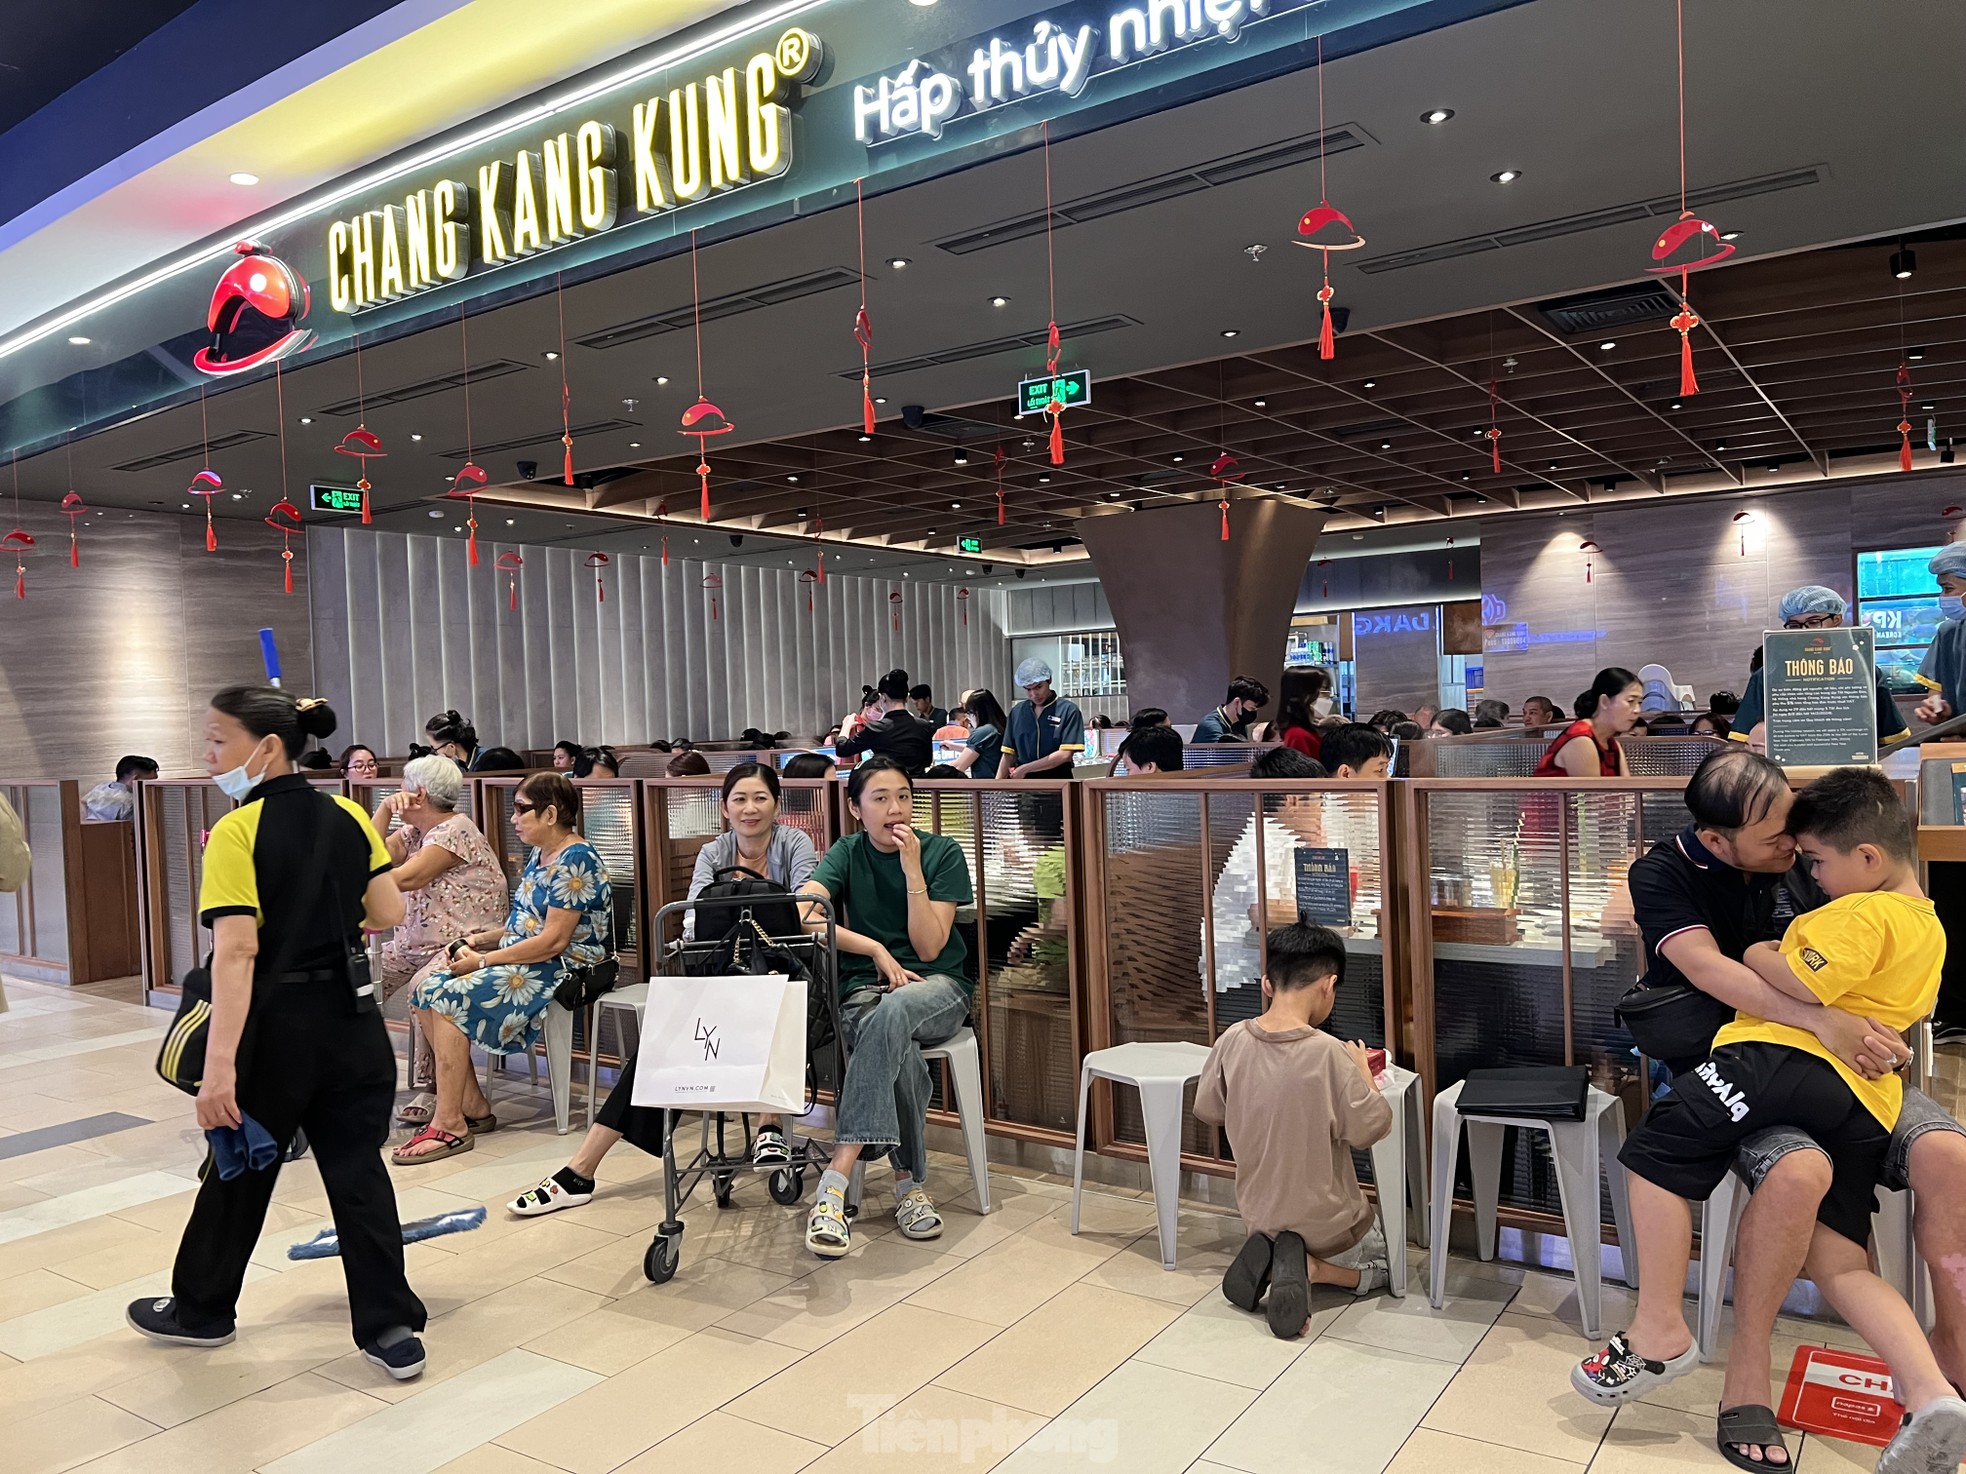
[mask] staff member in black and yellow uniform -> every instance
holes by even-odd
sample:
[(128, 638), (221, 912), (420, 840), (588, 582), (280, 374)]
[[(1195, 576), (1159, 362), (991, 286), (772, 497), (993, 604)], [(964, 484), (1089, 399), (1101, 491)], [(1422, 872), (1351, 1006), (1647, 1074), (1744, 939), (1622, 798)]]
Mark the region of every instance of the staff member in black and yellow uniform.
[[(1841, 595), (1827, 586), (1809, 585), (1790, 590), (1781, 600), (1779, 611), (1783, 629), (1794, 631), (1842, 627), (1847, 621), (1848, 605)], [(1764, 671), (1757, 668), (1750, 675), (1729, 733), (1733, 740), (1748, 744), (1754, 728), (1765, 719)], [(1876, 679), (1876, 724), (1880, 748), (1893, 746), (1910, 737), (1910, 731), (1881, 674)]]
[[(357, 992), (367, 980), (361, 928), (384, 929), (402, 922), (406, 907), (391, 874), (392, 860), (359, 805), (314, 789), (294, 766), (308, 739), (330, 736), (337, 722), (331, 708), (271, 687), (232, 687), (214, 696), (204, 726), (206, 771), (240, 805), (213, 825), (205, 853), (199, 917), (212, 932), (210, 1037), (195, 1111), (201, 1129), (241, 1128), (248, 1116), (283, 1147), (300, 1127), (311, 1142), (338, 1234), (356, 1341), (366, 1358), (400, 1380), (421, 1374), (425, 1308), (408, 1286), (394, 1189), (379, 1151), (388, 1135), (397, 1075), (395, 1057), (373, 993)], [(204, 1176), (178, 1250), (170, 1297), (135, 1301), (126, 1312), (131, 1326), (151, 1339), (211, 1348), (234, 1340), (237, 1298), (280, 1171), (277, 1162), (224, 1179), (214, 1165)]]

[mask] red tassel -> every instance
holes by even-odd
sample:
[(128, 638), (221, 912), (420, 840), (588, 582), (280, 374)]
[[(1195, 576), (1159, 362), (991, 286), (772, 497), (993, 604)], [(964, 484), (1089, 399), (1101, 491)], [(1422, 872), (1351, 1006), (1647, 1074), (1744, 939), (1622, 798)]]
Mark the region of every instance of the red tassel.
[(573, 452), (570, 439), (566, 439), (565, 443), (564, 466), (564, 484), (568, 486), (574, 486)]
[(1230, 540), (1229, 514), (1229, 503), (1225, 498), (1220, 504), (1221, 517), (1220, 540), (1226, 542)]
[(1693, 354), (1690, 342), (1690, 336), (1682, 334), (1682, 343), (1680, 392), (1682, 396), (1689, 396), (1699, 393), (1699, 388), (1695, 374)]
[(872, 401), (869, 376), (863, 373), (863, 431), (870, 436), (875, 432), (876, 421), (874, 405)]
[(597, 603), (605, 603), (605, 589), (604, 582), (597, 579)]
[(17, 599), (25, 600), (24, 568), (17, 568), (17, 576), (15, 592)]
[(1006, 519), (1004, 492), (1000, 483), (997, 492), (997, 525), (1001, 527), (1005, 525)]
[(1454, 581), (1454, 567), (1451, 557), (1447, 565), (1447, 574), (1449, 581)]
[(1502, 462), (1499, 449), (1501, 435), (1498, 429), (1492, 427), (1488, 433), (1491, 442), (1492, 452), (1492, 467), (1494, 474), (1500, 475), (1502, 471)]
[(290, 551), (285, 551), (282, 556), (284, 561), (284, 590), (287, 595), (291, 595), (294, 591), (292, 569), (292, 556)]
[(79, 555), (79, 548), (73, 535), (71, 537), (71, 558), (70, 560), (72, 568), (79, 568), (80, 564)]
[(517, 607), (516, 590), (516, 578), (508, 580), (509, 588), (509, 607), (511, 611), (516, 612)]
[(817, 554), (817, 582), (823, 585), (826, 581), (826, 576), (823, 549)]
[(474, 517), (470, 523), (467, 549), (469, 566), (476, 567), (480, 563), (476, 533), (476, 523)]
[(1064, 440), (1062, 429), (1062, 413), (1054, 412), (1052, 416), (1052, 426), (1049, 438), (1049, 458), (1052, 465), (1061, 466), (1065, 463)]
[(698, 469), (701, 482), (700, 517), (705, 522), (709, 522), (711, 515), (711, 509), (709, 489), (709, 468), (706, 463), (700, 463)]
[(362, 492), (361, 511), (361, 521), (363, 525), (370, 525), (372, 520), (368, 493), (372, 487), (365, 476), (358, 481), (358, 489)]
[(669, 566), (669, 556), (666, 535), (661, 538), (661, 566), (665, 568)]
[(1330, 306), (1334, 293), (1327, 280), (1317, 294), (1317, 298), (1322, 304), (1322, 320), (1319, 338), (1319, 355), (1322, 360), (1330, 360), (1335, 358), (1335, 338)]
[(208, 516), (208, 522), (205, 546), (208, 552), (216, 551), (218, 547), (214, 528)]
[(1901, 421), (1898, 427), (1902, 436), (1899, 459), (1900, 470), (1906, 472), (1913, 470), (1913, 457), (1910, 439), (1910, 426), (1908, 421)]

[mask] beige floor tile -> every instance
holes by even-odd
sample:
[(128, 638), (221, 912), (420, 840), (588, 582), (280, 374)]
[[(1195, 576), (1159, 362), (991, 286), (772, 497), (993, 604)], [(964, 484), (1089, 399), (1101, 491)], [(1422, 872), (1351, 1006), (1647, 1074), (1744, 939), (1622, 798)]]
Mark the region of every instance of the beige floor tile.
[(817, 1268), (717, 1322), (725, 1329), (774, 1341), (807, 1352), (814, 1351), (949, 1272), (961, 1261), (905, 1240), (895, 1233), (856, 1243), (851, 1253), (837, 1261), (817, 1262)]
[(558, 1474), (551, 1466), (491, 1443), (485, 1443), (433, 1469), (430, 1474)]
[(1206, 1451), (1206, 1460), (1250, 1474), (1303, 1474), (1308, 1450), (1317, 1450), (1317, 1474), (1380, 1474), (1456, 1372), (1444, 1362), (1378, 1347), (1334, 1341), (1328, 1333), (1310, 1346)]
[[(1725, 1375), (1728, 1349), (1732, 1342), (1731, 1327), (1725, 1327), (1715, 1361), (1698, 1365), (1689, 1373), (1644, 1394), (1642, 1400), (1653, 1405), (1709, 1416), (1716, 1415)], [(1767, 1403), (1772, 1406), (1778, 1403), (1782, 1387), (1797, 1350), (1805, 1344), (1825, 1344), (1819, 1332), (1806, 1342), (1792, 1337), (1786, 1332), (1802, 1326), (1800, 1322), (1780, 1321), (1771, 1340), (1771, 1385)], [(1591, 1347), (1577, 1353), (1581, 1356), (1596, 1348)]]
[(1873, 1446), (1826, 1438), (1811, 1434), (1805, 1437), (1791, 1433), (1789, 1440), (1796, 1457), (1796, 1468), (1810, 1474), (1872, 1474), (1881, 1451)]
[(425, 1373), (413, 1382), (396, 1382), (378, 1376), (377, 1369), (355, 1350), (321, 1368), (320, 1375), (388, 1402), (398, 1402), (608, 1305), (606, 1298), (541, 1278), (511, 1286), (433, 1320), (422, 1336), (427, 1358)]
[[(1710, 1472), (1724, 1467), (1711, 1440), (1715, 1428), (1711, 1417), (1637, 1402), (1620, 1408), (1591, 1464), (1592, 1474), (1659, 1474), (1664, 1471), (1701, 1469)], [(1798, 1441), (1791, 1435), (1791, 1448)]]
[(1252, 1389), (1141, 1362), (1128, 1362), (1098, 1384), (1023, 1445), (1003, 1464), (1005, 1474), (1047, 1474), (1051, 1471), (1122, 1467), (1130, 1474), (1180, 1474), (1246, 1410), (1259, 1394)]
[(155, 1433), (154, 1425), (94, 1397), (83, 1397), (6, 1429), (7, 1467), (9, 1474), (58, 1474)]
[(1208, 1377), (1259, 1390), (1271, 1384), (1334, 1321), (1351, 1300), (1340, 1303), (1337, 1297), (1320, 1295), (1313, 1299), (1312, 1327), (1308, 1337), (1285, 1341), (1272, 1335), (1260, 1307), (1256, 1313), (1244, 1312), (1216, 1293), (1204, 1297), (1135, 1354), (1134, 1360)]
[(1347, 1307), (1324, 1336), (1456, 1363), (1464, 1361), (1488, 1331), (1514, 1294), (1514, 1288), (1457, 1264), (1451, 1267), (1443, 1308), (1435, 1312), (1427, 1299), (1425, 1259), (1416, 1257), (1410, 1264), (1408, 1295), (1400, 1299), (1381, 1293)]
[(311, 1319), (256, 1325), (228, 1346), (200, 1353), (196, 1358), (161, 1368), (102, 1391), (99, 1396), (166, 1429), (236, 1402), (340, 1358), (349, 1346), (349, 1332), (344, 1310), (341, 1320)]
[(1521, 1450), (1438, 1432), (1423, 1427), (1414, 1431), (1387, 1469), (1385, 1474), (1580, 1474), (1585, 1465), (1527, 1453)]
[(903, 1398), (934, 1380), (997, 1333), (991, 1325), (905, 1303), (888, 1309), (831, 1343), (822, 1354), (805, 1358), (731, 1402), (726, 1412), (832, 1447)]
[[(1510, 1312), (1541, 1315), (1559, 1320), (1581, 1335), (1582, 1326), (1575, 1280), (1569, 1276), (1538, 1271), (1519, 1271), (1513, 1278), (1518, 1291), (1509, 1305)], [(1601, 1286), (1601, 1322), (1607, 1336), (1612, 1328), (1622, 1328), (1630, 1323), (1636, 1307), (1636, 1293), (1617, 1281), (1606, 1279)], [(1695, 1312), (1692, 1303), (1688, 1301), (1687, 1312), (1690, 1324)], [(1501, 1266), (1485, 1265), (1481, 1269), (1493, 1269)]]
[(1498, 1320), (1423, 1421), (1426, 1428), (1578, 1463), (1587, 1463), (1611, 1420), (1611, 1412), (1586, 1401), (1571, 1388), (1568, 1378), (1571, 1367), (1592, 1348), (1558, 1322), (1546, 1317), (1505, 1315)]
[(152, 1231), (142, 1237), (62, 1261), (60, 1274), (97, 1289), (123, 1283), (143, 1274), (153, 1274), (165, 1279), (175, 1260), (181, 1235), (179, 1231)]
[(7, 1425), (25, 1421), (136, 1377), (201, 1356), (202, 1352), (148, 1342), (133, 1335), (107, 1335), (35, 1361), (17, 1361), (0, 1369), (0, 1417)]
[(618, 1474), (675, 1474), (680, 1471), (726, 1468), (741, 1469), (747, 1474), (793, 1474), (827, 1453), (825, 1446), (721, 1412), (711, 1412), (622, 1466)]
[[(126, 1223), (150, 1230), (179, 1233), (188, 1220), (197, 1191), (193, 1188), (180, 1193), (144, 1204), (117, 1210), (113, 1216)], [(270, 1206), (277, 1211), (280, 1205), (276, 1203)]]
[(1096, 1266), (1084, 1278), (1086, 1283), (1165, 1300), (1185, 1309), (1220, 1293), (1222, 1276), (1246, 1238), (1236, 1220), (1232, 1236), (1219, 1236), (1209, 1231), (1190, 1231), (1188, 1215), (1184, 1215), (1175, 1268), (1164, 1267), (1156, 1233), (1147, 1233)]
[[(412, 1283), (433, 1309), (465, 1303), (536, 1276), (546, 1275), (568, 1284), (567, 1278), (550, 1272), (582, 1256), (613, 1247), (618, 1241), (610, 1236), (562, 1219), (551, 1218), (527, 1225), (530, 1231), (470, 1245), (440, 1258), (429, 1258), (413, 1275)], [(586, 1283), (574, 1287), (604, 1294), (620, 1293)], [(441, 1240), (428, 1247), (442, 1247)], [(458, 1237), (468, 1243), (468, 1234)]]
[(0, 1280), (0, 1323), (78, 1298), (89, 1293), (89, 1286), (48, 1269), (35, 1269)]
[(86, 1466), (87, 1474), (244, 1474), (383, 1409), (383, 1402), (310, 1373), (289, 1379), (241, 1400), (148, 1437)]
[(929, 1385), (912, 1394), (849, 1437), (811, 1467), (810, 1474), (981, 1474), (1002, 1463), (1045, 1427), (1047, 1419), (941, 1387)]
[(934, 1380), (938, 1385), (1050, 1417), (1061, 1412), (1161, 1332), (1178, 1316), (1178, 1308), (1164, 1302), (1084, 1284), (1074, 1284)]
[[(101, 1336), (132, 1334), (126, 1331), (125, 1310), (131, 1300), (158, 1293), (166, 1280), (153, 1271), (123, 1284), (87, 1292), (82, 1296), (0, 1323), (0, 1350), (22, 1361), (30, 1362)], [(265, 1273), (249, 1269), (249, 1275)]]
[(103, 1216), (15, 1240), (0, 1246), (0, 1278), (37, 1269), (59, 1269), (66, 1262), (121, 1245), (144, 1241), (151, 1231), (114, 1216)]
[(783, 1347), (713, 1329), (698, 1333), (643, 1360), (597, 1386), (516, 1427), (494, 1441), (577, 1474), (605, 1474), (791, 1365), (799, 1354)]
[(638, 1258), (632, 1276), (620, 1275), (607, 1282), (619, 1282), (623, 1292), (614, 1302), (529, 1343), (530, 1349), (611, 1376), (682, 1338), (713, 1325), (746, 1306), (782, 1290), (794, 1283), (785, 1277), (722, 1260), (690, 1258), (687, 1253), (676, 1279), (658, 1287), (642, 1277)]
[(971, 1258), (909, 1297), (909, 1303), (1002, 1326), (1012, 1325), (1111, 1257), (1118, 1247), (1090, 1250), (1058, 1246), (1020, 1233)]

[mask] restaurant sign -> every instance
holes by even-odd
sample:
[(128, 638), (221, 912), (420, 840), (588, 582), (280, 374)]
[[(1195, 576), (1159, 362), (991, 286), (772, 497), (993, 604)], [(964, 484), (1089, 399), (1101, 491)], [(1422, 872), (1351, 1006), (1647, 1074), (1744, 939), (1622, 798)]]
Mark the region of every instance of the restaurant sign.
[(478, 268), (496, 266), (611, 230), (625, 218), (646, 219), (785, 174), (792, 160), (790, 109), (800, 84), (813, 80), (823, 64), (824, 46), (814, 34), (794, 26), (780, 35), (773, 49), (632, 103), (622, 115), (581, 117), (498, 156), (441, 166), (457, 175), (434, 179), (385, 204), (331, 221), (326, 232), (329, 302), (337, 313), (356, 314), (463, 278)]
[(1114, 7), (1072, 6), (1031, 22), (1030, 30), (988, 34), (918, 58), (853, 89), (853, 136), (869, 147), (914, 135), (940, 139), (949, 125), (1005, 105), (1048, 94), (1077, 98), (1093, 78), (1206, 42), (1234, 43), (1249, 26), (1283, 13), (1305, 8), (1315, 0), (1151, 0), (1147, 3)]

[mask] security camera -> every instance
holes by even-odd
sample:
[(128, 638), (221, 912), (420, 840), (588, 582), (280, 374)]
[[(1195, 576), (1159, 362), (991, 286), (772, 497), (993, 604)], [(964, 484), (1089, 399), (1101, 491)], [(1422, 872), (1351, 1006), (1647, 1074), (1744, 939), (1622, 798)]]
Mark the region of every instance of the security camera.
[(516, 463), (516, 468), (520, 477), (528, 482), (536, 478), (538, 470), (538, 462), (528, 460), (521, 460)]
[(1014, 571), (1015, 578), (1022, 581), (1026, 576), (1027, 570), (1021, 567)]
[(993, 565), (985, 562), (982, 566), (982, 571), (985, 576), (989, 576), (993, 574)]
[(743, 535), (739, 534), (730, 534), (729, 539), (730, 543), (733, 548), (740, 548), (743, 544), (744, 540)]

